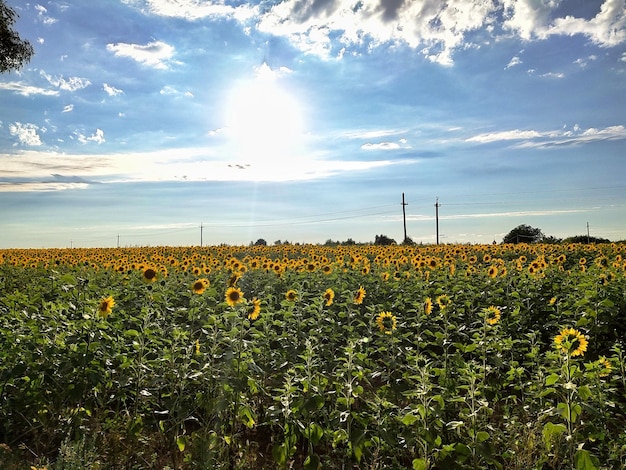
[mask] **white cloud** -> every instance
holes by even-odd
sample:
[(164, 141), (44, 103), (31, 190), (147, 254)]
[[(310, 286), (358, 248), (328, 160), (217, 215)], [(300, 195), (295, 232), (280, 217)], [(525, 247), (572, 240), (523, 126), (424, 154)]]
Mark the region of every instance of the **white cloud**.
[(260, 181), (275, 182), (312, 180), (324, 178), (348, 172), (363, 171), (394, 165), (403, 164), (408, 162), (383, 160), (373, 161), (349, 161), (298, 159), (297, 164), (285, 165), (262, 161), (240, 162), (217, 161), (208, 148), (183, 148), (141, 153), (95, 154), (71, 154), (52, 152), (24, 151), (3, 157), (3, 164), (0, 168), (0, 179), (20, 178), (31, 181), (48, 180), (51, 174), (59, 173), (61, 167), (65, 175), (70, 175), (75, 179), (104, 182), (207, 181)]
[(65, 106), (62, 111), (64, 113), (70, 112), (73, 111), (74, 107), (74, 105), (72, 104)]
[(161, 89), (159, 93), (162, 95), (181, 95), (192, 98), (194, 95), (190, 91), (182, 92), (171, 86), (167, 85)]
[(506, 69), (508, 69), (512, 67), (523, 63), (519, 57), (515, 56), (510, 60), (510, 61), (505, 68)]
[(77, 77), (69, 77), (67, 80), (61, 76), (62, 77), (54, 77), (48, 74), (41, 70), (41, 76), (45, 78), (49, 83), (58, 88), (62, 90), (67, 91), (73, 92), (78, 90), (83, 89), (92, 84), (88, 79)]
[(101, 144), (105, 142), (104, 133), (101, 129), (96, 129), (96, 132), (90, 136), (86, 136), (79, 132), (76, 132), (75, 134), (79, 142), (85, 144), (90, 142), (94, 142), (98, 144)]
[[(245, 2), (237, 6), (228, 5), (223, 2), (219, 1), (183, 0), (145, 0), (144, 2), (149, 12), (161, 16), (182, 18), (191, 21), (209, 17), (228, 17), (233, 18), (239, 21), (244, 21), (258, 14), (258, 7), (249, 5)], [(128, 4), (130, 0), (123, 0)]]
[(17, 94), (24, 96), (38, 95), (49, 96), (56, 96), (60, 93), (56, 90), (50, 90), (46, 89), (25, 84), (22, 82), (7, 82), (5, 83), (0, 83), (0, 90), (5, 90), (12, 91)]
[(521, 130), (518, 129), (491, 133), (484, 133), (466, 139), (466, 142), (475, 142), (483, 144), (505, 141), (511, 141), (516, 140), (521, 142), (514, 146), (518, 148), (545, 148), (564, 145), (575, 145), (605, 140), (619, 140), (626, 139), (626, 129), (623, 125), (611, 126), (601, 129), (592, 128), (582, 129), (577, 124), (569, 130), (565, 127), (561, 129), (549, 131)]
[(144, 45), (123, 43), (107, 44), (107, 50), (114, 53), (115, 56), (129, 58), (141, 64), (158, 69), (168, 69), (168, 62), (172, 57), (174, 53), (174, 47), (161, 41), (154, 41)]
[(17, 137), (20, 144), (28, 146), (40, 146), (43, 144), (37, 131), (40, 130), (38, 126), (28, 123), (23, 124), (19, 122), (14, 123), (9, 125), (9, 131), (11, 135)]
[(115, 88), (115, 87), (110, 85), (104, 82), (103, 86), (103, 90), (110, 96), (116, 96), (120, 95), (124, 93), (123, 90)]
[(39, 18), (44, 24), (49, 25), (56, 23), (58, 20), (47, 15), (47, 9), (43, 6), (39, 4), (38, 4), (34, 7), (37, 12), (38, 12), (38, 16)]
[(558, 73), (553, 72), (549, 72), (541, 75), (539, 76), (543, 77), (548, 78), (560, 79), (565, 77), (565, 74), (563, 73), (558, 72)]
[(367, 143), (362, 145), (361, 148), (363, 150), (396, 150), (401, 148), (399, 144), (395, 142), (381, 142), (379, 143)]
[(549, 30), (549, 34), (570, 35), (581, 34), (587, 37), (600, 46), (606, 47), (610, 47), (618, 45), (626, 41), (626, 5), (624, 0), (605, 0), (601, 6), (600, 12), (596, 16), (590, 20), (568, 16), (555, 19), (553, 24)]

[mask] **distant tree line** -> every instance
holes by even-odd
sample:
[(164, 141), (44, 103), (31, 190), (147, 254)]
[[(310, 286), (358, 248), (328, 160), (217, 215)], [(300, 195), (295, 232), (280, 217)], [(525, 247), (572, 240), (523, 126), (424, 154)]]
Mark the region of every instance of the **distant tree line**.
[[(585, 235), (581, 235), (571, 236), (563, 239), (552, 236), (545, 235), (541, 229), (524, 224), (514, 228), (503, 237), (502, 244), (516, 244), (521, 243), (532, 244), (541, 243), (546, 244), (593, 243), (597, 244), (606, 243), (611, 243), (611, 240), (604, 238)], [(340, 246), (363, 245), (372, 244), (372, 242), (356, 242), (351, 238), (346, 239), (348, 240), (343, 241), (328, 239), (322, 244), (325, 246)], [(376, 234), (374, 239), (373, 244), (384, 246), (397, 245), (396, 240), (384, 234)], [(268, 242), (264, 238), (260, 238), (255, 242), (250, 242), (250, 246), (267, 246)], [(287, 240), (283, 241), (279, 239), (272, 244), (276, 246), (285, 245), (293, 244)], [(409, 237), (402, 241), (402, 245), (416, 245), (416, 243)], [(294, 245), (301, 245), (297, 241)]]

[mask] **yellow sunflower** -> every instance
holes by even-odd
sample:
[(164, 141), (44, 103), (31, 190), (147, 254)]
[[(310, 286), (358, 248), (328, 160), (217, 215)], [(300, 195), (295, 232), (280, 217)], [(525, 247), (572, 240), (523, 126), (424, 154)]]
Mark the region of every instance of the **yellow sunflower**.
[(451, 300), (449, 296), (445, 294), (442, 294), (436, 298), (436, 301), (441, 311), (443, 311), (451, 304)]
[(155, 282), (157, 278), (158, 273), (157, 272), (154, 268), (150, 267), (146, 267), (143, 271), (143, 277), (146, 282)]
[(332, 288), (327, 288), (324, 294), (324, 298), (326, 302), (326, 304), (324, 305), (328, 306), (332, 305), (334, 300), (335, 294)]
[(432, 313), (433, 307), (433, 303), (431, 298), (429, 297), (428, 297), (424, 299), (423, 308), (424, 313), (425, 315), (429, 315)]
[(612, 366), (609, 360), (604, 356), (600, 356), (597, 362), (598, 366), (600, 369), (600, 371), (598, 375), (601, 377), (605, 377), (609, 375), (610, 374), (612, 370)]
[(203, 278), (196, 280), (192, 285), (192, 291), (196, 294), (200, 295), (205, 291), (207, 287), (209, 287), (210, 283), (207, 279)]
[(483, 309), (483, 313), (485, 317), (485, 321), (490, 325), (494, 325), (499, 322), (501, 317), (501, 313), (500, 309), (494, 306), (490, 306)]
[(259, 317), (261, 309), (261, 302), (258, 298), (253, 298), (252, 301), (252, 310), (248, 313), (248, 317), (249, 319), (254, 321), (255, 320)]
[(109, 296), (109, 297), (102, 299), (99, 304), (98, 309), (98, 315), (103, 318), (107, 318), (112, 312), (112, 309), (115, 304), (115, 302), (112, 296)]
[(587, 349), (588, 342), (584, 335), (576, 329), (570, 328), (563, 328), (560, 332), (554, 339), (557, 350), (573, 357), (584, 355)]
[(292, 302), (293, 302), (297, 299), (298, 295), (296, 291), (292, 289), (289, 289), (285, 295), (287, 301)]
[(227, 304), (232, 307), (236, 306), (239, 303), (244, 300), (242, 291), (238, 288), (234, 287), (229, 287), (226, 292), (225, 297)]
[(392, 313), (387, 311), (388, 312), (382, 312), (378, 315), (376, 319), (376, 323), (380, 331), (386, 334), (390, 334), (396, 329), (397, 321), (396, 317)]
[(354, 303), (357, 305), (363, 304), (362, 303), (366, 294), (366, 290), (361, 286), (360, 286), (354, 298)]

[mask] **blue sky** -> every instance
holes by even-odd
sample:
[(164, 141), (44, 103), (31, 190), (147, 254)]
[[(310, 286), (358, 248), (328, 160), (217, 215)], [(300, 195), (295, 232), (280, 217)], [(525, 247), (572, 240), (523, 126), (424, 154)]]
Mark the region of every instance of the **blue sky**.
[(417, 242), (436, 242), (435, 201), (439, 201), (440, 243), (491, 243), (523, 223), (557, 237), (587, 234), (612, 240), (626, 240), (626, 9), (624, 0), (455, 0), (297, 0), (252, 2), (185, 0), (69, 0), (30, 2), (7, 0), (20, 16), (14, 28), (35, 47), (35, 56), (21, 71), (0, 75), (0, 248), (139, 245), (192, 245), (205, 244), (246, 244), (258, 240), (322, 243), (328, 239), (368, 242), (380, 234), (403, 240), (402, 192), (405, 196), (407, 235)]

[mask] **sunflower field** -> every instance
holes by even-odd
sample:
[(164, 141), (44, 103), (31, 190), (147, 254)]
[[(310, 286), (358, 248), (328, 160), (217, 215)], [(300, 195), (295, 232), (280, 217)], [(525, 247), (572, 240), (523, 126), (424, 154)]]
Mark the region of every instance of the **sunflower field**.
[(522, 245), (356, 246), (290, 245), (84, 249), (0, 250), (0, 468), (7, 469), (375, 469), (626, 469), (626, 245)]

